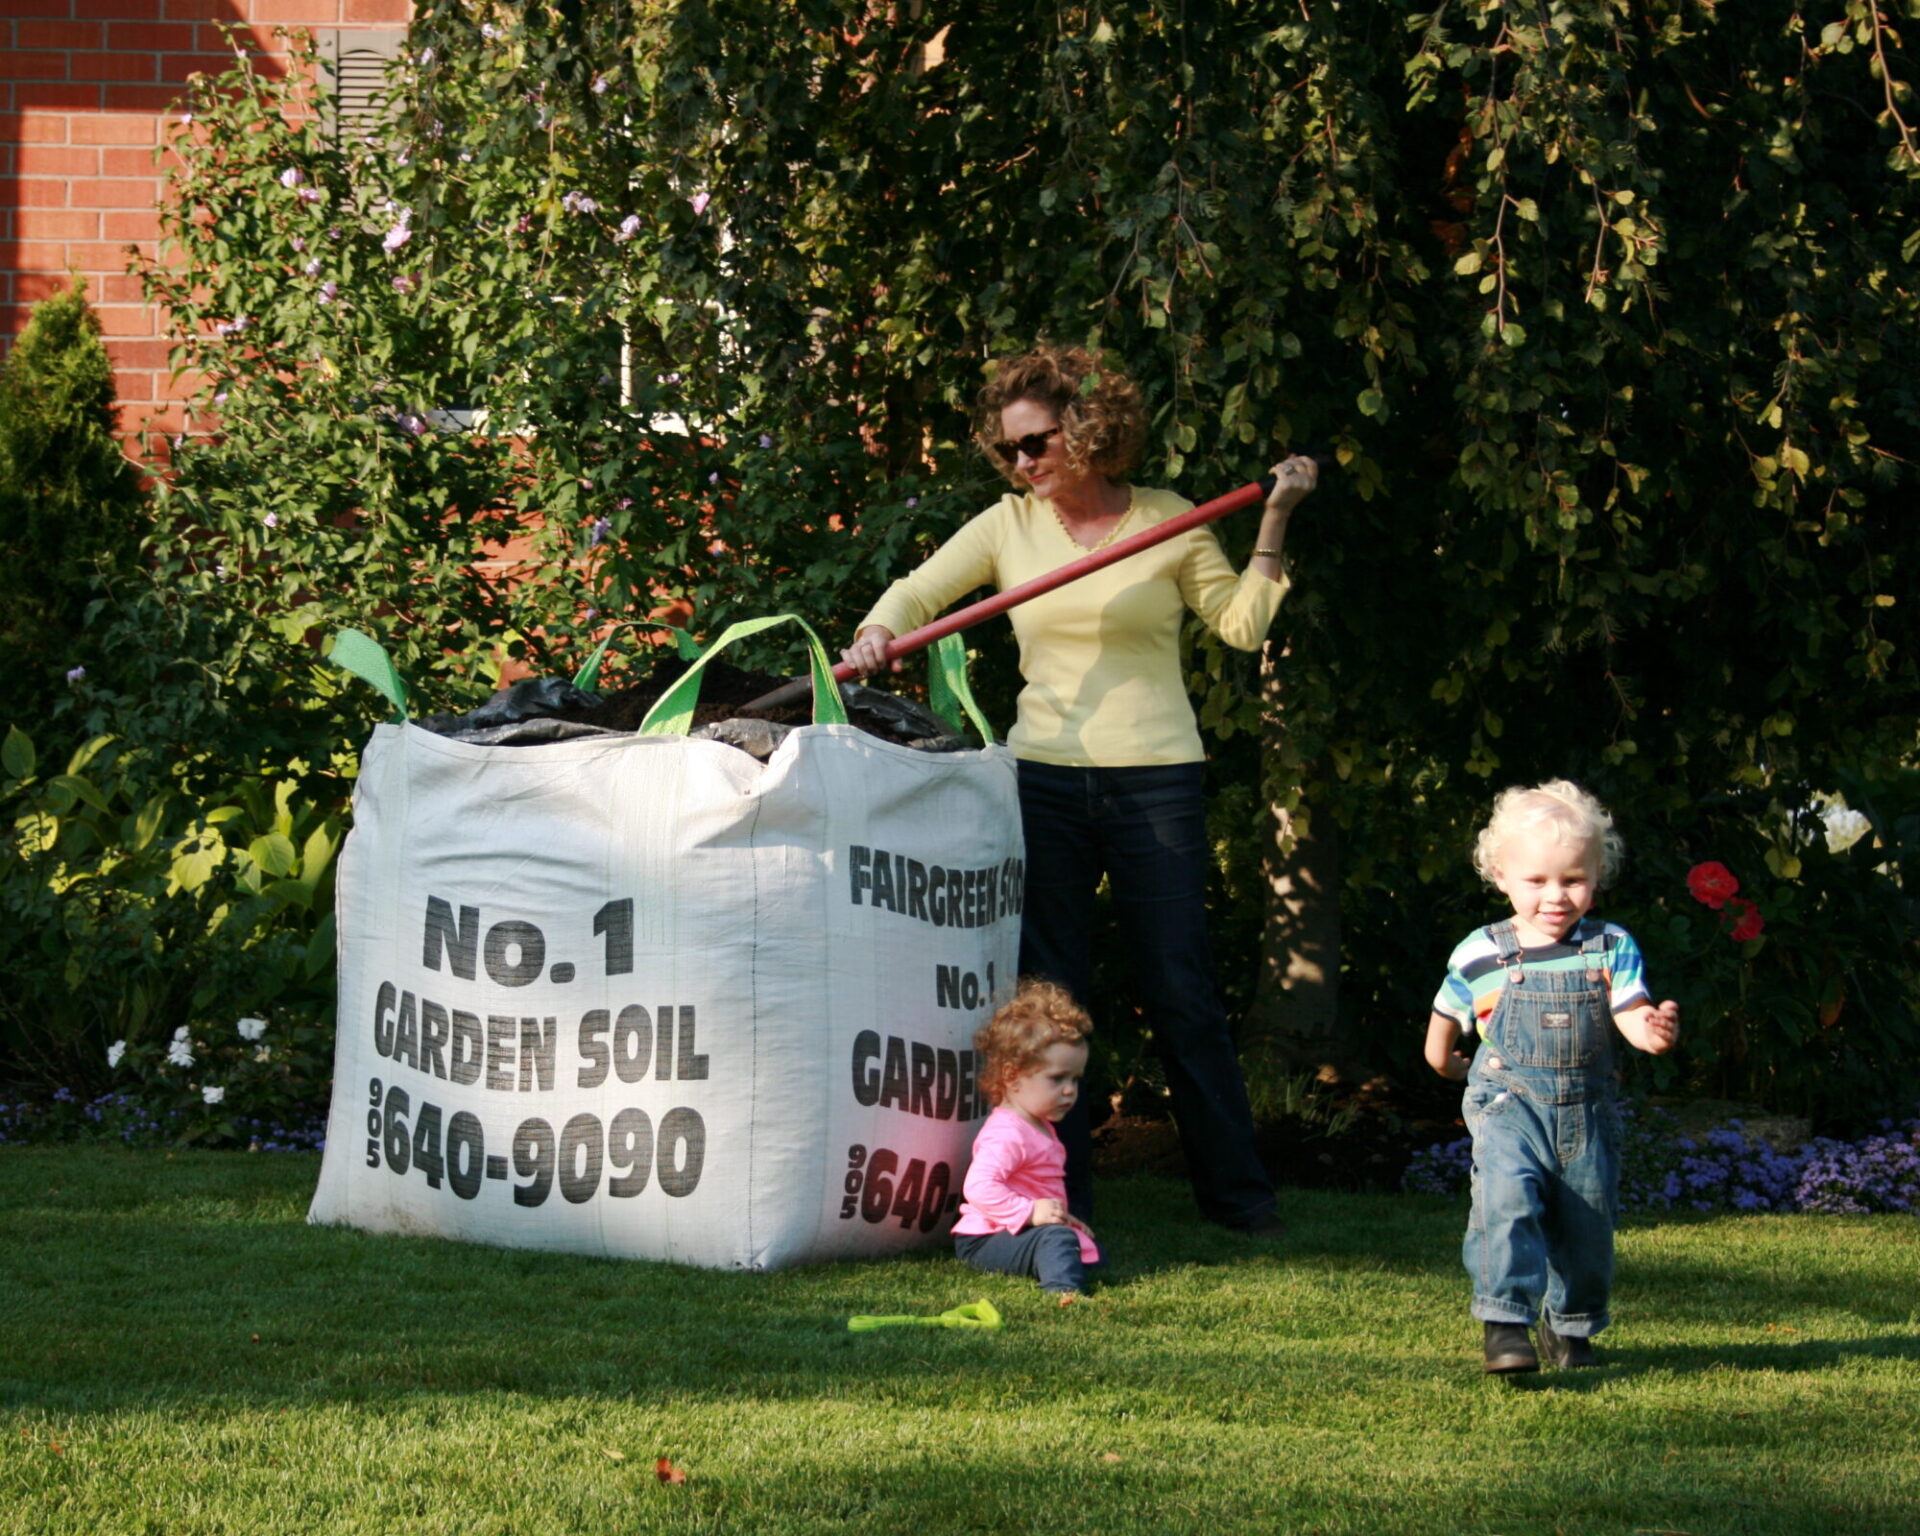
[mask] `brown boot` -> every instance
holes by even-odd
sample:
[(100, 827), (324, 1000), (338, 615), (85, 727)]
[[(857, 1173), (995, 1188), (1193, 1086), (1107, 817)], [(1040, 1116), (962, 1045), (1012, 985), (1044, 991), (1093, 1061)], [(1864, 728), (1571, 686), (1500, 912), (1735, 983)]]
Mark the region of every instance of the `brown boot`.
[(1590, 1339), (1583, 1337), (1564, 1336), (1555, 1332), (1543, 1316), (1539, 1325), (1540, 1351), (1549, 1363), (1559, 1369), (1595, 1368), (1599, 1363)]
[(1525, 1325), (1488, 1322), (1484, 1326), (1484, 1368), (1487, 1373), (1510, 1374), (1533, 1372), (1539, 1370), (1539, 1359)]

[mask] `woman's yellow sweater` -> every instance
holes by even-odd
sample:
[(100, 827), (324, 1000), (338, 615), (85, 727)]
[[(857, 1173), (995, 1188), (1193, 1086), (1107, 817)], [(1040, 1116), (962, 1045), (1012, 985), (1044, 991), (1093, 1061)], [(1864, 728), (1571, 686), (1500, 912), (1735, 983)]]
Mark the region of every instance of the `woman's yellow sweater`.
[[(1184, 609), (1192, 609), (1225, 643), (1245, 651), (1260, 647), (1288, 587), (1287, 579), (1271, 580), (1250, 568), (1236, 576), (1209, 527), (1200, 526), (1011, 609), (1024, 685), (1008, 744), (1021, 759), (1071, 766), (1121, 767), (1195, 762), (1205, 755), (1179, 665), (1179, 632)], [(1010, 493), (964, 526), (919, 568), (890, 587), (859, 626), (881, 625), (898, 635), (929, 622), (958, 599), (984, 584), (1003, 590), (1056, 569), (1090, 552), (1073, 541), (1048, 500)], [(1190, 509), (1192, 503), (1164, 490), (1134, 489), (1131, 507), (1107, 542), (1129, 537)]]

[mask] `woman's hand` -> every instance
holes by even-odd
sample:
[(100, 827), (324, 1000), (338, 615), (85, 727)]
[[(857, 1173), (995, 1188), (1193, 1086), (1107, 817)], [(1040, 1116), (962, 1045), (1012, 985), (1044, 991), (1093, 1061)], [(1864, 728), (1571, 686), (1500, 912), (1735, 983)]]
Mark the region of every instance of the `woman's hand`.
[(1294, 455), (1272, 467), (1274, 486), (1265, 503), (1250, 568), (1275, 581), (1283, 578), (1282, 556), (1285, 533), (1292, 509), (1314, 489), (1317, 483), (1318, 467), (1314, 459), (1306, 455)]
[[(857, 633), (852, 645), (842, 652), (842, 661), (854, 668), (859, 675), (866, 676), (889, 665), (886, 647), (895, 639), (893, 632), (883, 626), (873, 625), (862, 629)], [(902, 671), (902, 663), (895, 658), (890, 664), (892, 672)]]
[(1285, 516), (1317, 486), (1318, 463), (1308, 455), (1292, 455), (1270, 469), (1276, 483), (1265, 504), (1265, 514)]

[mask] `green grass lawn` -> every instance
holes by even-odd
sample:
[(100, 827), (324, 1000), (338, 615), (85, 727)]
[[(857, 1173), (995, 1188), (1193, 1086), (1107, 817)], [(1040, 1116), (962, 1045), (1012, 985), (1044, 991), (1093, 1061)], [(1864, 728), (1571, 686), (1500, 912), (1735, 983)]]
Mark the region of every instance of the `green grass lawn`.
[[(753, 1276), (495, 1250), (305, 1226), (317, 1158), (0, 1148), (0, 1533), (513, 1532), (1242, 1532), (1898, 1533), (1920, 1532), (1920, 1225), (1913, 1218), (1727, 1217), (1636, 1222), (1621, 1232), (1616, 1326), (1602, 1341), (1604, 1369), (1507, 1381), (1483, 1377), (1457, 1253), (1464, 1209), (1430, 1198), (1287, 1193), (1290, 1239), (1264, 1248), (1196, 1223), (1182, 1187), (1146, 1178), (1103, 1184), (1104, 1221), (1117, 1273), (1079, 1309), (1049, 1308), (1030, 1285), (975, 1275), (944, 1255)], [(984, 1295), (1006, 1315), (1004, 1331), (844, 1331), (854, 1312), (935, 1312)], [(687, 1474), (678, 1486), (656, 1479), (662, 1455)]]

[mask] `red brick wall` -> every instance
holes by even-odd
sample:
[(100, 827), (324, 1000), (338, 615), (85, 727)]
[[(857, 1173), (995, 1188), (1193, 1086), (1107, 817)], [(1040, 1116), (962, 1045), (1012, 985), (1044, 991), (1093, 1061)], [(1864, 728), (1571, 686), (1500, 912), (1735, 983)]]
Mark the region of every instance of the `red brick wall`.
[(8, 0), (0, 10), (0, 341), (8, 342), (24, 327), (31, 305), (66, 285), (69, 272), (85, 275), (116, 371), (125, 434), (178, 431), (187, 381), (171, 382), (160, 317), (143, 304), (137, 278), (127, 275), (128, 247), (155, 250), (161, 169), (153, 156), (190, 73), (222, 71), (233, 58), (221, 24), (244, 29), (252, 52), (272, 60), (285, 57), (273, 28), (390, 28), (406, 24), (410, 0)]

